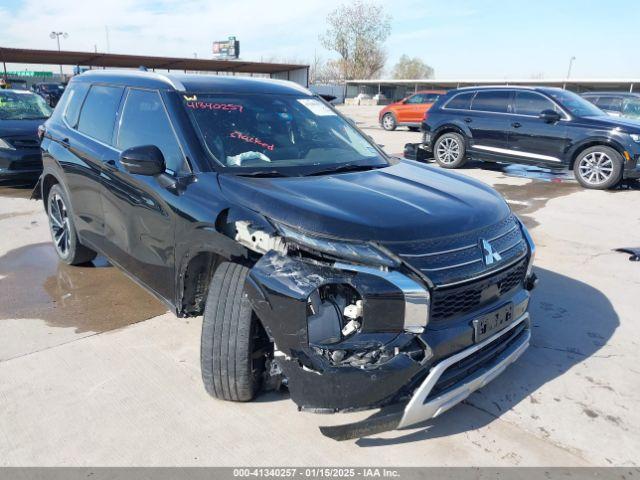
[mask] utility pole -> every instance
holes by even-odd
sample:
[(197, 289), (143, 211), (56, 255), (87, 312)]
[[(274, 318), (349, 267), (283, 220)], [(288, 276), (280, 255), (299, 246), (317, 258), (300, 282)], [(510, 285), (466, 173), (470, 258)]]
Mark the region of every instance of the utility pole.
[[(51, 39), (56, 39), (57, 43), (58, 52), (60, 53), (61, 49), (60, 44), (60, 36), (61, 36), (66, 39), (69, 35), (65, 32), (59, 32), (53, 31), (49, 34)], [(60, 71), (60, 81), (62, 81), (63, 77), (62, 64), (59, 65)]]
[(573, 55), (570, 59), (568, 68), (567, 77), (565, 78), (569, 79), (570, 77), (573, 63), (576, 59), (575, 55), (574, 57)]
[(108, 26), (105, 26), (106, 43), (107, 49), (107, 53), (110, 53), (110, 43), (109, 34), (109, 30)]

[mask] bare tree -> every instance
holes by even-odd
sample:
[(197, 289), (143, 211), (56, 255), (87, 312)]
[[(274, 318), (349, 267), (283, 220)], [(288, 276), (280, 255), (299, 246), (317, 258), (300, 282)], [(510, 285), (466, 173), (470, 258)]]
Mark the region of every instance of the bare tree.
[(322, 45), (329, 50), (337, 52), (340, 56), (338, 65), (344, 79), (367, 79), (376, 77), (383, 69), (386, 59), (386, 54), (383, 48), (383, 44), (390, 34), (390, 16), (385, 13), (383, 7), (364, 0), (357, 0), (342, 5), (327, 16), (328, 28), (326, 32), (321, 38)]
[(434, 74), (434, 69), (419, 58), (415, 57), (411, 58), (406, 55), (402, 55), (394, 66), (392, 74), (393, 78), (398, 79), (424, 79), (433, 78)]

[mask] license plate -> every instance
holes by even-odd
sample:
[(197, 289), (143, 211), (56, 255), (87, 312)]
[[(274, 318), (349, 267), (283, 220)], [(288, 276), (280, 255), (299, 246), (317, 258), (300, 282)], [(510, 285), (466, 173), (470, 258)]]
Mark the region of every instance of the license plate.
[(508, 325), (511, 321), (513, 317), (513, 304), (510, 303), (492, 312), (479, 317), (473, 320), (473, 324), (476, 343), (484, 340)]

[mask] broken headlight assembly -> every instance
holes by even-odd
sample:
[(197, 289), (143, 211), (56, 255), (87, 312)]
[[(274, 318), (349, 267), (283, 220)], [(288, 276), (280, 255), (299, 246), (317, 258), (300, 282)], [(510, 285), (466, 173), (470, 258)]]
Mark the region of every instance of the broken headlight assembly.
[(297, 230), (281, 224), (276, 225), (285, 239), (301, 247), (324, 254), (326, 254), (337, 259), (352, 261), (357, 263), (388, 267), (397, 267), (399, 263), (380, 249), (371, 244), (363, 242), (353, 242), (334, 239), (319, 236)]

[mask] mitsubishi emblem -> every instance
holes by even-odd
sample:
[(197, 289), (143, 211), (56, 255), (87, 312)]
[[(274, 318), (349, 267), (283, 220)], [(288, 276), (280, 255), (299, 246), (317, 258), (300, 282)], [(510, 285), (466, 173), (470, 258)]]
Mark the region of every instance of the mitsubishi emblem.
[(501, 255), (493, 249), (492, 245), (484, 238), (480, 238), (479, 242), (483, 255), (484, 262), (486, 266), (492, 265), (493, 263), (498, 262), (502, 259)]

